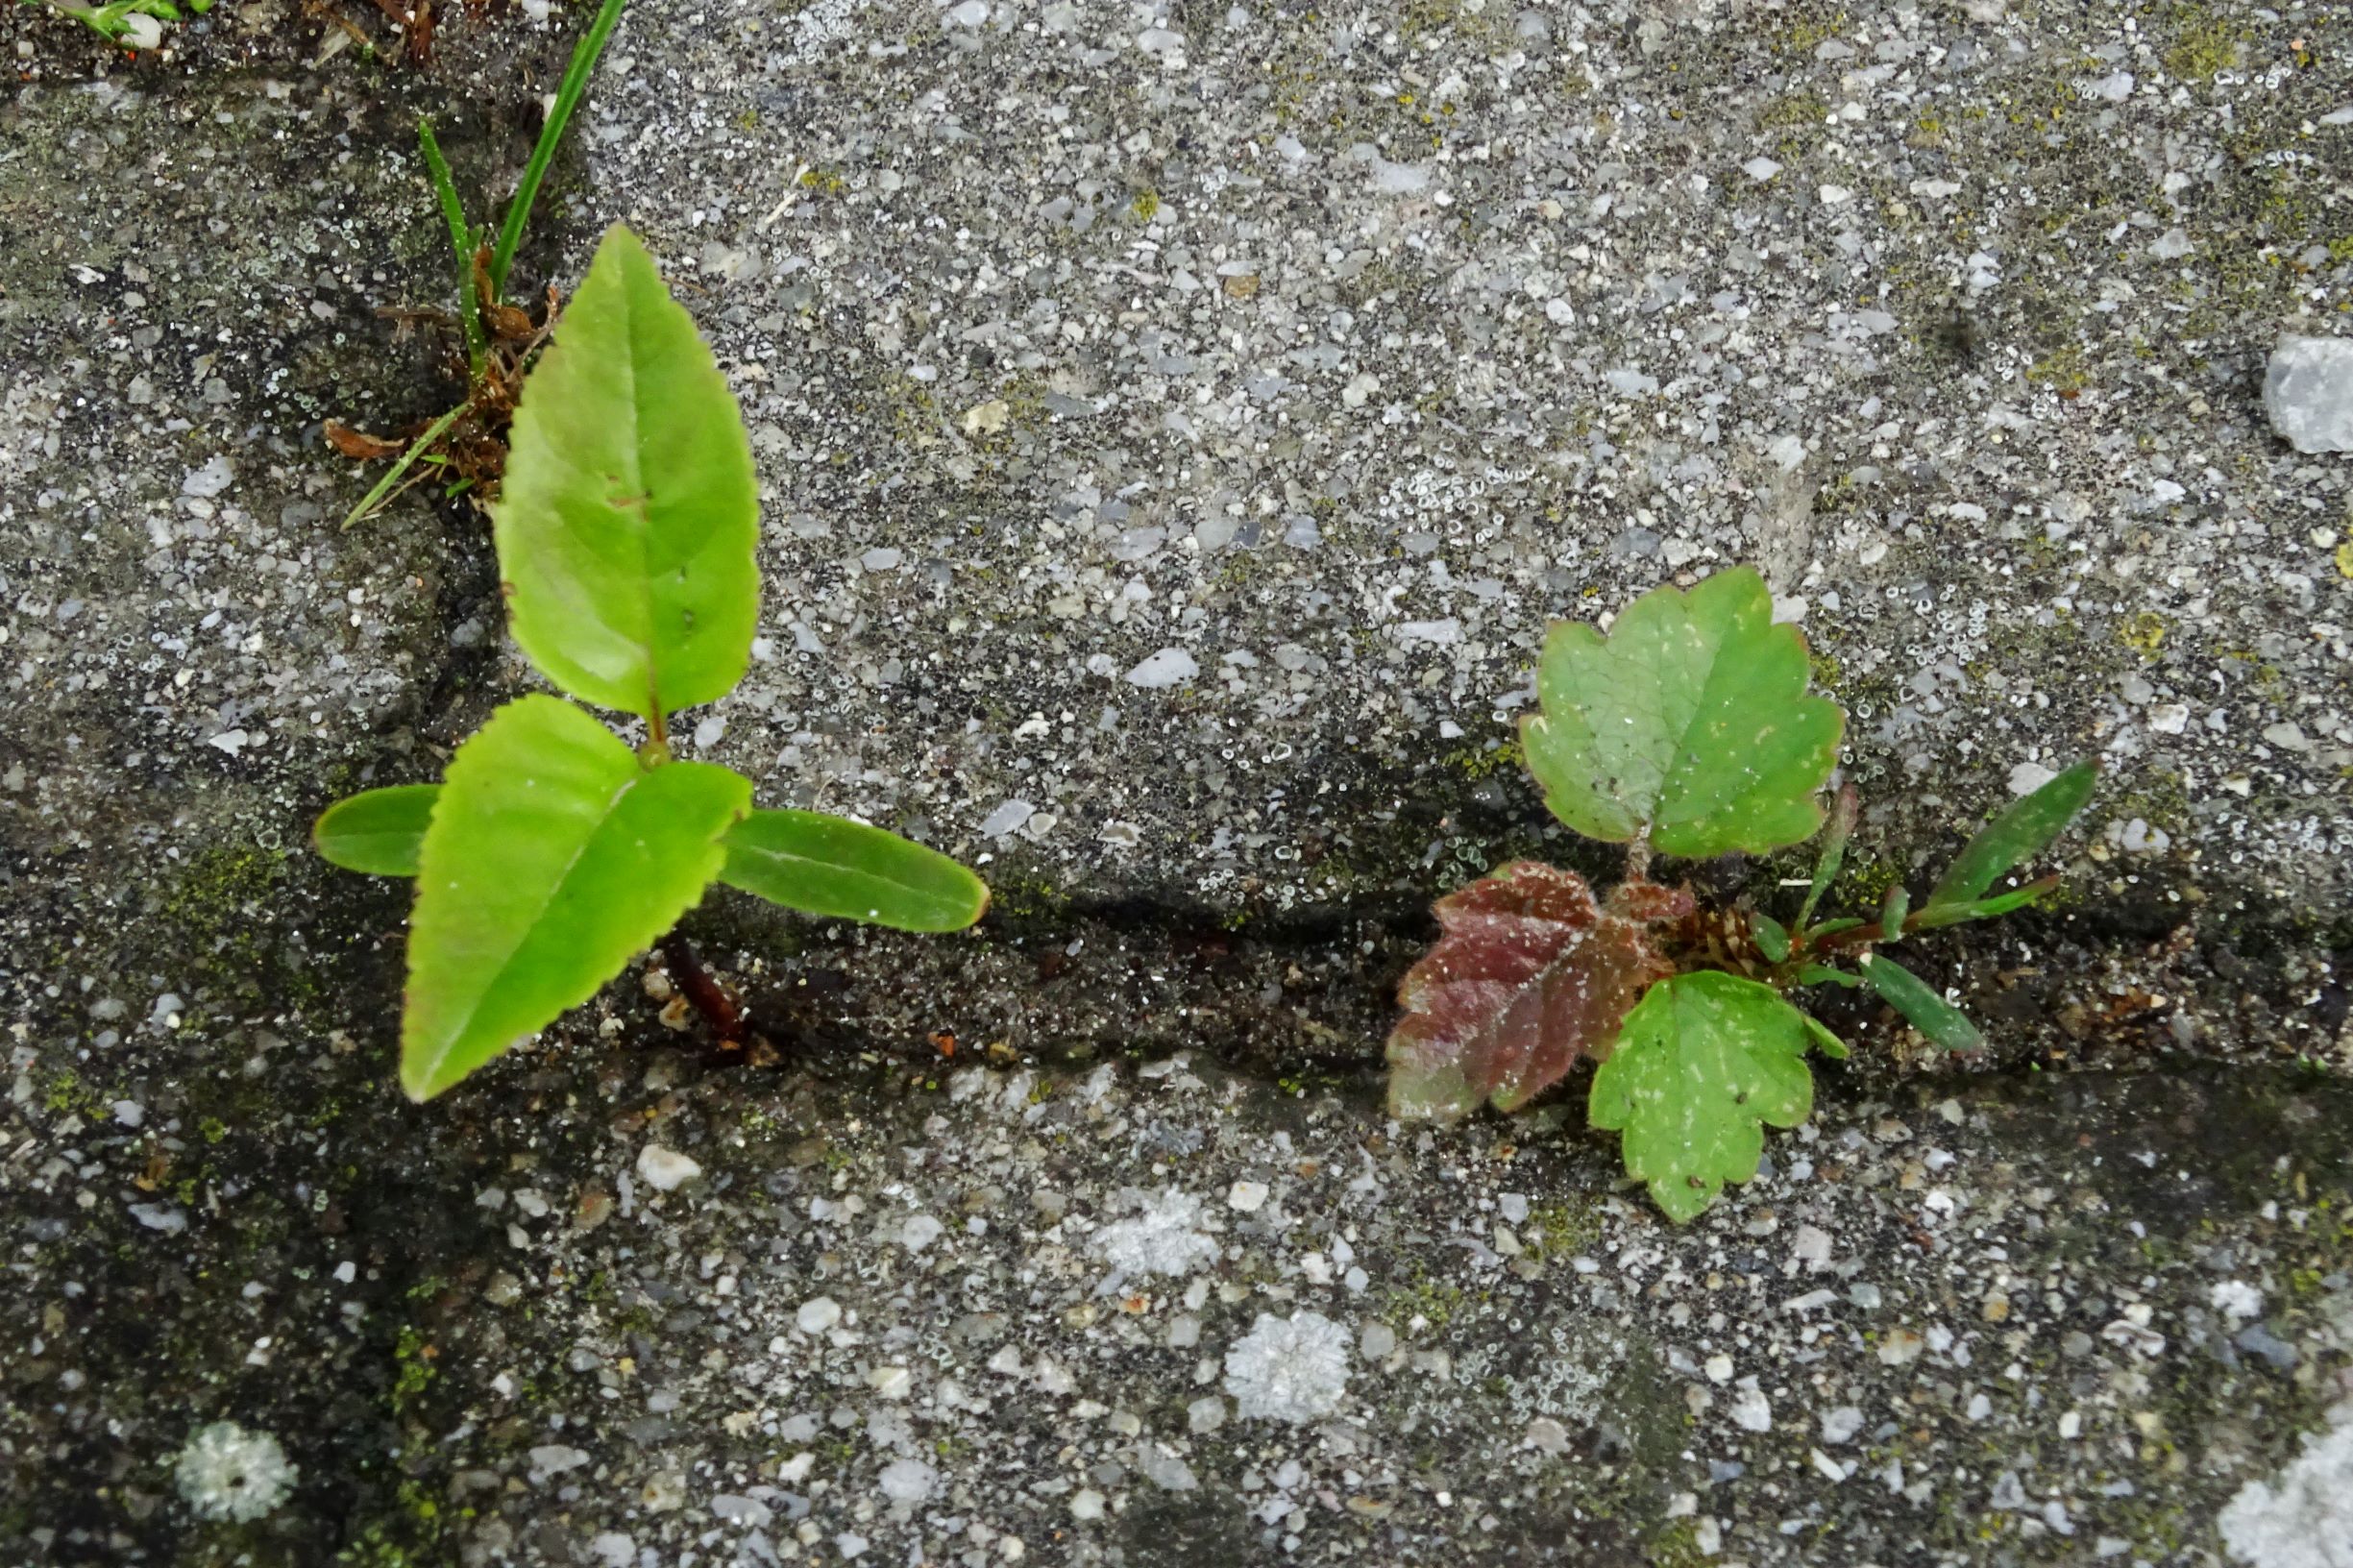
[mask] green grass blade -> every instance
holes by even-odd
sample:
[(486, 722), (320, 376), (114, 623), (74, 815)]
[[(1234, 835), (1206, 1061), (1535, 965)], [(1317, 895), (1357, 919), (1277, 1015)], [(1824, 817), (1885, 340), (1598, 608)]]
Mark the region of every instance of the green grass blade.
[(471, 372), (478, 373), (486, 346), (473, 282), (474, 236), (447, 162), (438, 146), (429, 118), (419, 117), (418, 129), (421, 147), (449, 233), (454, 257), (461, 316)]
[(1930, 1041), (1953, 1052), (1974, 1050), (1984, 1046), (1985, 1040), (1971, 1020), (1909, 970), (1879, 955), (1870, 954), (1862, 958), (1862, 974), (1875, 992), (1896, 1008)]
[(313, 841), (321, 856), (342, 869), (372, 874), (414, 877), (418, 872), (422, 845), (441, 790), (437, 783), (376, 788), (338, 801), (320, 816), (313, 829)]
[(1971, 903), (1980, 898), (1998, 877), (2044, 848), (2083, 810), (2096, 784), (2098, 770), (2096, 762), (2082, 762), (2065, 771), (2003, 811), (1975, 835), (1934, 888), (1925, 908)]
[(791, 810), (757, 810), (727, 834), (721, 881), (779, 904), (815, 915), (879, 924), (909, 931), (941, 932), (963, 929), (981, 918), (990, 899), (987, 886), (955, 860), (885, 830), (822, 814)]
[(626, 0), (603, 0), (596, 17), (575, 51), (520, 184), (502, 220), (489, 268), (489, 278), (494, 298), (502, 298), (506, 277), (523, 236), (532, 204), (575, 108), (584, 94), (595, 67), (618, 20)]
[(341, 527), (346, 530), (372, 514), (375, 508), (389, 495), (408, 470), (423, 458), (429, 449), (470, 407), (470, 404), (461, 404), (440, 417), (404, 452), (391, 468), (343, 521)]

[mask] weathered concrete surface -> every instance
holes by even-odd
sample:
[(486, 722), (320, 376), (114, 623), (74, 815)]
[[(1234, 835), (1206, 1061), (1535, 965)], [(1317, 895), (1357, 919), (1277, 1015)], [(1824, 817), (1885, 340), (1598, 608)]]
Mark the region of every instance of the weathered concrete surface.
[[(297, 851), (307, 816), (354, 783), (419, 777), (529, 674), (504, 649), (479, 520), (417, 497), (349, 535), (334, 527), (361, 480), (317, 443), (323, 415), (391, 429), (437, 410), (436, 347), (373, 314), (447, 291), (410, 123), (429, 109), (470, 190), (512, 181), (567, 41), (522, 16), (444, 27), (438, 64), (411, 75), (317, 54), (320, 20), (216, 12), (172, 59), (111, 62), (70, 24), (10, 11), (20, 79), (0, 108), (0, 660), (11, 1095), (0, 1116), (10, 1292), (0, 1535), (38, 1562), (590, 1561), (815, 1556), (1061, 1557), (1329, 1558), (1963, 1562), (2215, 1559), (2221, 1504), (2284, 1468), (2344, 1390), (2343, 1090), (2260, 1063), (2345, 1064), (2347, 458), (2295, 455), (2263, 423), (2261, 364), (2278, 334), (2346, 331), (2353, 39), (2335, 10), (1655, 7), (1581, 11), (849, 7), (646, 9), (624, 21), (527, 263), (568, 282), (606, 220), (641, 228), (713, 334), (756, 429), (769, 516), (767, 634), (753, 676), (696, 742), (758, 777), (764, 799), (857, 811), (978, 859), (1001, 896), (980, 935), (935, 943), (805, 927), (721, 898), (692, 924), (811, 1062), (772, 1075), (675, 1063), (632, 987), (428, 1112), (390, 1093), (401, 892), (331, 875)], [(1763, 564), (1854, 713), (1847, 760), (1873, 801), (1857, 882), (1923, 875), (2028, 769), (2096, 751), (2112, 765), (2062, 909), (1923, 950), (1995, 1028), (1994, 1064), (2128, 1067), (2185, 1051), (2229, 1066), (1964, 1084), (1865, 1012), (1833, 1018), (1865, 1045), (1758, 1189), (1684, 1234), (1612, 1188), (1608, 1152), (1534, 1125), (1422, 1139), (1383, 1126), (1365, 1074), (1432, 894), (1510, 852), (1611, 864), (1554, 831), (1503, 753), (1541, 625), (1741, 558)], [(1238, 1414), (1221, 1366), (1262, 1311), (1396, 1331), (1399, 1364), (1354, 1360), (1336, 1412), (1301, 1430)], [(257, 1523), (201, 1522), (171, 1466), (215, 1420), (276, 1435), (301, 1479)], [(1096, 1298), (1127, 1190), (1194, 1194), (1221, 1226), (1189, 1276)], [(703, 1178), (581, 1230), (651, 1141), (699, 1161)], [(1005, 1064), (964, 1098), (924, 1066), (938, 1033)], [(1701, 870), (1716, 893), (1765, 892), (1780, 863)], [(843, 1308), (839, 1345), (795, 1326), (814, 1295)]]

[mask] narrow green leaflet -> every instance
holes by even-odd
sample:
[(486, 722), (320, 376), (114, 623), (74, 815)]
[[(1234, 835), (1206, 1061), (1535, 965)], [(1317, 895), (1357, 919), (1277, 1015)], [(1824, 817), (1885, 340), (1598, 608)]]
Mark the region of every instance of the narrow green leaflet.
[(1644, 1181), (1662, 1211), (1679, 1224), (1706, 1210), (1727, 1181), (1746, 1182), (1754, 1176), (1762, 1150), (1762, 1126), (1795, 1127), (1811, 1113), (1812, 1078), (1803, 1057), (1814, 1036), (1804, 1016), (1766, 986), (1716, 971), (1699, 971), (1658, 982), (1627, 1017), (1614, 1050), (1595, 1077), (1588, 1107), (1592, 1126), (1621, 1131), (1624, 1163), (1629, 1174)]
[(428, 1099), (590, 996), (697, 902), (723, 864), (723, 835), (749, 810), (749, 781), (721, 767), (681, 761), (649, 769), (595, 719), (555, 698), (534, 695), (501, 708), (454, 755), (425, 838), (407, 952), (408, 975), (402, 1039), (402, 1084), (413, 1099)]
[(439, 785), (422, 784), (373, 789), (338, 801), (320, 816), (313, 829), (314, 844), (323, 857), (342, 869), (380, 875), (411, 876), (417, 874), (421, 846), (441, 789)]
[(1889, 887), (1883, 899), (1879, 923), (1883, 940), (1891, 942), (1899, 940), (1903, 933), (1905, 919), (1910, 907), (1909, 892), (1899, 883)]
[(990, 899), (987, 886), (956, 861), (891, 832), (835, 817), (796, 810), (755, 810), (726, 835), (721, 881), (779, 904), (816, 915), (865, 921), (909, 931), (941, 932), (963, 929), (981, 918)]
[(757, 613), (757, 495), (749, 449), (735, 401), (686, 311), (673, 301), (636, 236), (618, 226), (609, 231), (548, 349), (528, 378), (514, 421), (494, 530), (516, 642), (557, 685), (585, 700), (649, 717), (716, 699), (733, 687), (746, 669)]
[(1606, 639), (1583, 623), (1558, 623), (1548, 636), (1537, 673), (1541, 712), (1522, 722), (1527, 761), (1558, 819), (1586, 836), (1620, 843), (1644, 834), (1666, 853), (1701, 859), (1737, 850), (1759, 852), (1805, 840), (1822, 824), (1823, 811), (1815, 797), (1832, 768), (1844, 720), (1836, 703), (1806, 695), (1808, 665), (1803, 640), (1793, 626), (1773, 625), (1771, 594), (1754, 569), (1737, 568), (1712, 576), (1686, 595), (1668, 586), (1647, 593), (1619, 616)]
[(1752, 935), (1759, 949), (1769, 961), (1777, 964), (1785, 961), (1789, 957), (1790, 938), (1787, 929), (1775, 919), (1759, 912), (1751, 914)]
[(1877, 993), (1896, 1008), (1931, 1041), (1951, 1051), (1975, 1050), (1986, 1042), (1973, 1022), (1929, 986), (1902, 967), (1877, 954), (1865, 954), (1861, 960), (1863, 977)]
[(1820, 900), (1834, 881), (1842, 865), (1846, 849), (1859, 818), (1859, 794), (1851, 783), (1843, 784), (1835, 796), (1808, 892), (1798, 918), (1797, 925), (1801, 931), (1806, 930)]
[(1931, 892), (1924, 908), (1932, 909), (1979, 900), (1997, 879), (2047, 845), (2086, 806), (2096, 783), (2098, 770), (2096, 762), (2082, 762), (2064, 771), (2000, 813), (1975, 835)]
[(1927, 906), (1913, 916), (1910, 924), (1912, 931), (1922, 931), (1974, 920), (1995, 918), (2032, 904), (2058, 887), (2062, 878), (2052, 875), (1995, 896), (1971, 902)]

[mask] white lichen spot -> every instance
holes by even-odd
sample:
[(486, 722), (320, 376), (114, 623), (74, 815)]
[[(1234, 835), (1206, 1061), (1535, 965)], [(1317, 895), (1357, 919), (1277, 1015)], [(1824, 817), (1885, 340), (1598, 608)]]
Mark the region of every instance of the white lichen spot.
[(1095, 1237), (1096, 1248), (1117, 1274), (1181, 1276), (1216, 1260), (1221, 1250), (1218, 1241), (1204, 1230), (1202, 1200), (1172, 1187), (1156, 1196), (1146, 1198), (1136, 1216), (1105, 1227)]
[(2307, 1449), (2270, 1482), (2253, 1482), (2242, 1488), (2217, 1520), (2219, 1536), (2236, 1558), (2264, 1568), (2353, 1568), (2353, 1402), (2342, 1402), (2331, 1411), (2334, 1430), (2316, 1438), (2307, 1438)]
[(277, 1438), (265, 1433), (252, 1433), (233, 1422), (221, 1420), (197, 1431), (179, 1454), (174, 1467), (178, 1490), (194, 1510), (207, 1520), (247, 1522), (266, 1517), (285, 1501), (299, 1473), (296, 1465), (288, 1461)]
[(1240, 1417), (1303, 1423), (1329, 1416), (1340, 1409), (1346, 1386), (1351, 1336), (1346, 1329), (1313, 1311), (1304, 1311), (1287, 1319), (1261, 1313), (1250, 1333), (1226, 1353), (1224, 1386)]

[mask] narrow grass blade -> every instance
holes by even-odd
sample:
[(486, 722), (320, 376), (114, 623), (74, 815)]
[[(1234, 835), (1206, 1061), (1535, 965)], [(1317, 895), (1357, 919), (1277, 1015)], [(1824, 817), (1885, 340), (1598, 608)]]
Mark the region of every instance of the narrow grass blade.
[(530, 208), (575, 108), (584, 94), (594, 69), (618, 20), (626, 0), (603, 0), (596, 17), (575, 50), (514, 197), (503, 217), (488, 271), (494, 295), (502, 298), (506, 277), (526, 228)]
[(476, 243), (447, 162), (438, 146), (429, 119), (421, 116), (418, 125), (420, 143), (450, 235), (456, 270), (457, 287), (470, 372), (478, 374), (487, 346), (472, 283), (472, 257)]
[(467, 404), (461, 404), (441, 416), (403, 453), (390, 469), (343, 521), (341, 527), (345, 531), (372, 514), (375, 508), (389, 495), (408, 471), (427, 454), (430, 448), (471, 406)]

